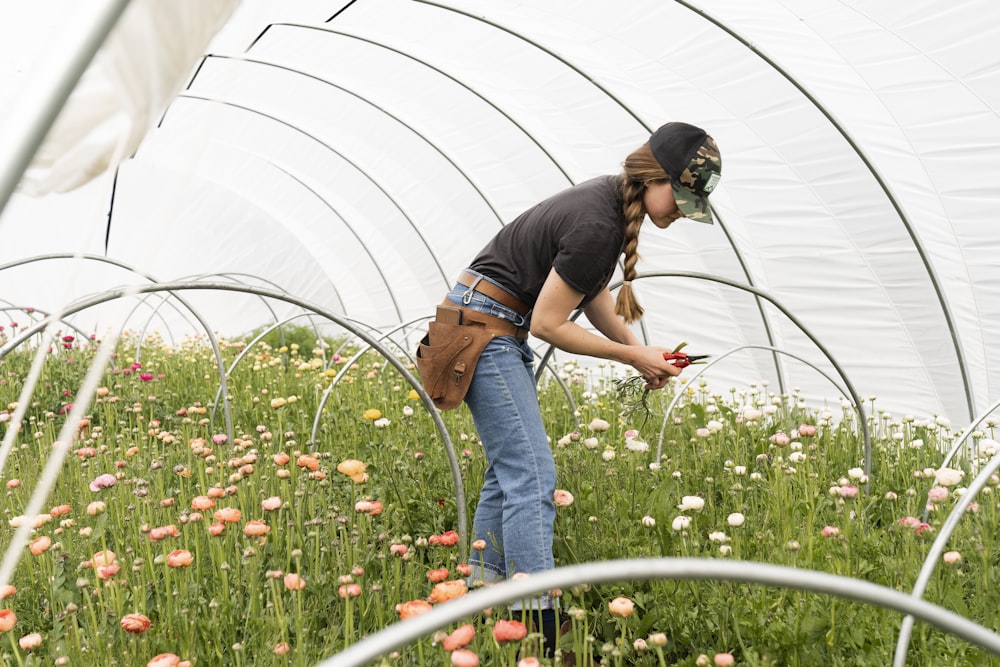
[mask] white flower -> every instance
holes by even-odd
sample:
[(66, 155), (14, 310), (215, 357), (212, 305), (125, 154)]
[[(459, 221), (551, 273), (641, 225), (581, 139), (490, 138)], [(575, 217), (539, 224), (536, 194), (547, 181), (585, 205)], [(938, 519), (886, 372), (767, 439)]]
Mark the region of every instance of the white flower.
[(591, 449), (596, 449), (599, 445), (599, 440), (595, 437), (590, 437), (585, 439), (584, 439), (583, 443), (586, 448)]
[(793, 451), (788, 455), (788, 460), (793, 463), (800, 463), (806, 460), (807, 456), (804, 452), (798, 451)]
[(742, 416), (743, 420), (748, 421), (755, 421), (761, 418), (761, 411), (751, 406), (747, 406), (743, 409)]
[(593, 432), (600, 432), (607, 431), (610, 427), (610, 423), (605, 420), (597, 418), (594, 418), (588, 426), (589, 430)]
[(408, 406), (404, 406), (402, 411), (405, 418), (406, 417), (410, 417), (414, 414), (414, 410), (411, 406), (407, 405)]
[(389, 426), (391, 422), (388, 418), (383, 417), (374, 421), (373, 424), (376, 428), (385, 428)]
[(754, 472), (750, 474), (750, 480), (753, 481), (761, 481), (763, 478), (762, 474), (758, 472)]
[(605, 449), (602, 453), (602, 459), (605, 461), (611, 461), (615, 459), (616, 455), (615, 451), (612, 449)]
[(698, 496), (684, 496), (680, 505), (676, 506), (683, 511), (701, 511), (703, 508), (705, 503), (704, 499)]
[(937, 483), (944, 487), (953, 486), (959, 483), (964, 476), (964, 472), (960, 470), (944, 467), (935, 471), (934, 475)]
[(724, 544), (719, 547), (719, 552), (723, 555), (727, 555), (731, 553), (732, 549), (728, 544)]
[(648, 528), (653, 528), (656, 524), (655, 518), (651, 517), (653, 516), (645, 515), (641, 520), (642, 525)]
[(725, 533), (721, 531), (714, 531), (709, 534), (709, 540), (715, 542), (721, 543), (725, 543), (729, 541), (729, 537)]
[(867, 478), (863, 469), (859, 467), (854, 467), (856, 468), (851, 468), (848, 472), (848, 478), (855, 480), (863, 480)]
[(716, 433), (722, 430), (723, 426), (722, 422), (715, 420), (711, 420), (706, 424), (706, 428), (712, 433)]
[(645, 452), (649, 450), (649, 445), (645, 441), (639, 440), (636, 438), (626, 438), (626, 442), (625, 446), (629, 451), (638, 452)]
[(980, 457), (993, 457), (1000, 449), (1000, 443), (994, 440), (988, 439), (979, 440), (978, 446)]
[(730, 527), (738, 527), (743, 525), (745, 521), (745, 516), (741, 513), (735, 512), (730, 514), (727, 518), (727, 522)]
[(653, 471), (657, 471), (662, 467), (659, 463), (654, 461), (654, 462), (649, 463), (649, 470)]
[(738, 476), (743, 476), (746, 474), (747, 470), (746, 466), (739, 465), (733, 467), (733, 473)]
[(680, 515), (675, 517), (672, 523), (672, 529), (675, 531), (679, 531), (686, 530), (690, 526), (691, 520), (689, 517)]

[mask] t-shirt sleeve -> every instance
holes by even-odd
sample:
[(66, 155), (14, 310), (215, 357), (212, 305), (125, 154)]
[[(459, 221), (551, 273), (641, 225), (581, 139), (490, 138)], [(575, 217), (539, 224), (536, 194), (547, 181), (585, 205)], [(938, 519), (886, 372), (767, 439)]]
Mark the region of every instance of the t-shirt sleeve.
[(574, 226), (573, 230), (562, 237), (553, 264), (556, 271), (571, 287), (586, 295), (592, 295), (605, 286), (613, 271), (620, 249), (617, 243), (609, 243), (606, 230), (595, 224), (580, 223)]

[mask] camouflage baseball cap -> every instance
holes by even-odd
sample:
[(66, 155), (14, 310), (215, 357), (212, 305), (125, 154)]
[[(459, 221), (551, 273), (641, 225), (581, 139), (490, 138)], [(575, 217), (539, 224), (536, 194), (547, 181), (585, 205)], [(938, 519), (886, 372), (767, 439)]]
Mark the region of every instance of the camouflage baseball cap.
[(708, 198), (721, 177), (721, 156), (715, 141), (701, 128), (682, 122), (671, 122), (662, 126), (651, 135), (649, 142), (653, 155), (670, 177), (676, 203), (682, 214), (689, 219), (712, 224), (713, 220)]

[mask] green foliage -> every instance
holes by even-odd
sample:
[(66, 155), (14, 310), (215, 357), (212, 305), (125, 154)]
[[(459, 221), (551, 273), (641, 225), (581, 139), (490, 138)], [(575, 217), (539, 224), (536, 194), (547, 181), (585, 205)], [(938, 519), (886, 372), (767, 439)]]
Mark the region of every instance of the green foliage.
[[(348, 365), (349, 353), (316, 350), (314, 331), (286, 327), (284, 342), (267, 337), (247, 350), (250, 336), (221, 345), (229, 394), (218, 398), (220, 362), (201, 340), (174, 346), (125, 338), (71, 444), (69, 454), (31, 539), (48, 538), (52, 546), (34, 556), (26, 549), (11, 582), (18, 592), (3, 602), (19, 619), (0, 646), (3, 663), (142, 665), (163, 652), (203, 665), (311, 665), (399, 619), (396, 605), (432, 595), (427, 572), (446, 567), (449, 579), (461, 579), (463, 546), (439, 545), (440, 537), (462, 528), (451, 466), (433, 420), (391, 364), (371, 353)], [(645, 397), (651, 418), (629, 422), (609, 368), (587, 369), (569, 363), (540, 387), (540, 404), (551, 437), (561, 488), (573, 494), (573, 503), (558, 507), (554, 548), (557, 566), (625, 558), (719, 558), (768, 563), (847, 576), (908, 592), (958, 494), (951, 486), (921, 524), (933, 478), (954, 435), (935, 420), (896, 419), (871, 407), (872, 478), (863, 480), (863, 445), (853, 410), (807, 409), (797, 395), (776, 395), (757, 385), (722, 393), (680, 382)], [(642, 580), (564, 590), (561, 605), (573, 618), (563, 649), (601, 654), (603, 665), (695, 665), (730, 652), (741, 665), (883, 665), (891, 663), (902, 615), (872, 605), (786, 588), (716, 581)], [(9, 544), (61, 429), (94, 350), (76, 343), (50, 354), (3, 473), (6, 489), (0, 547)], [(948, 542), (962, 561), (937, 565), (924, 598), (997, 631), (998, 517), (991, 484)], [(465, 408), (442, 415), (456, 452), (468, 518), (473, 515), (486, 460)], [(918, 622), (909, 651), (909, 664), (981, 665), (990, 660), (982, 650)], [(0, 361), (0, 430), (7, 430), (32, 358), (28, 352), (14, 352)], [(493, 643), (488, 616), (471, 619), (477, 636), (470, 646), (486, 664), (504, 664), (509, 651)], [(404, 649), (389, 664), (447, 664), (440, 645), (428, 638)], [(149, 617), (152, 626), (142, 634), (125, 633), (120, 620), (134, 612)], [(634, 601), (636, 611), (626, 619), (609, 614), (609, 602), (620, 595)], [(969, 480), (981, 461), (965, 455), (956, 464)], [(43, 644), (29, 653), (16, 639), (37, 631)], [(119, 570), (101, 570), (96, 556), (113, 550)], [(357, 480), (337, 469), (348, 460), (365, 464)], [(305, 589), (288, 590), (284, 577), (293, 572), (306, 579)], [(189, 566), (170, 566), (178, 550), (191, 554)], [(93, 491), (90, 485), (104, 474), (116, 483)], [(359, 597), (341, 597), (348, 584), (359, 584)], [(239, 510), (239, 519), (229, 524), (219, 511)], [(683, 393), (670, 415), (664, 414), (676, 391)], [(993, 439), (992, 423), (974, 441)]]

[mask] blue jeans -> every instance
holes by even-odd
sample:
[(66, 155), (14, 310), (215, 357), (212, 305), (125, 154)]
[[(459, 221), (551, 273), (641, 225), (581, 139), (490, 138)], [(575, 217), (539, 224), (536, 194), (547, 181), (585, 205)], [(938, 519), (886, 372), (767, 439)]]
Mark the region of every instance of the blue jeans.
[[(472, 552), (470, 583), (499, 581), (518, 573), (540, 572), (554, 568), (552, 547), (555, 515), (553, 496), (556, 485), (555, 463), (541, 416), (532, 365), (534, 355), (526, 340), (506, 336), (495, 338), (487, 345), (478, 362), (466, 399), (487, 458), (487, 468), (473, 523), (474, 539), (485, 540), (486, 550)], [(521, 327), (529, 325), (527, 319), (496, 301), (459, 284), (448, 295), (449, 300), (460, 305), (510, 320)], [(532, 608), (553, 608), (549, 595), (541, 595), (530, 602)], [(521, 609), (521, 602), (515, 602), (511, 608)]]

